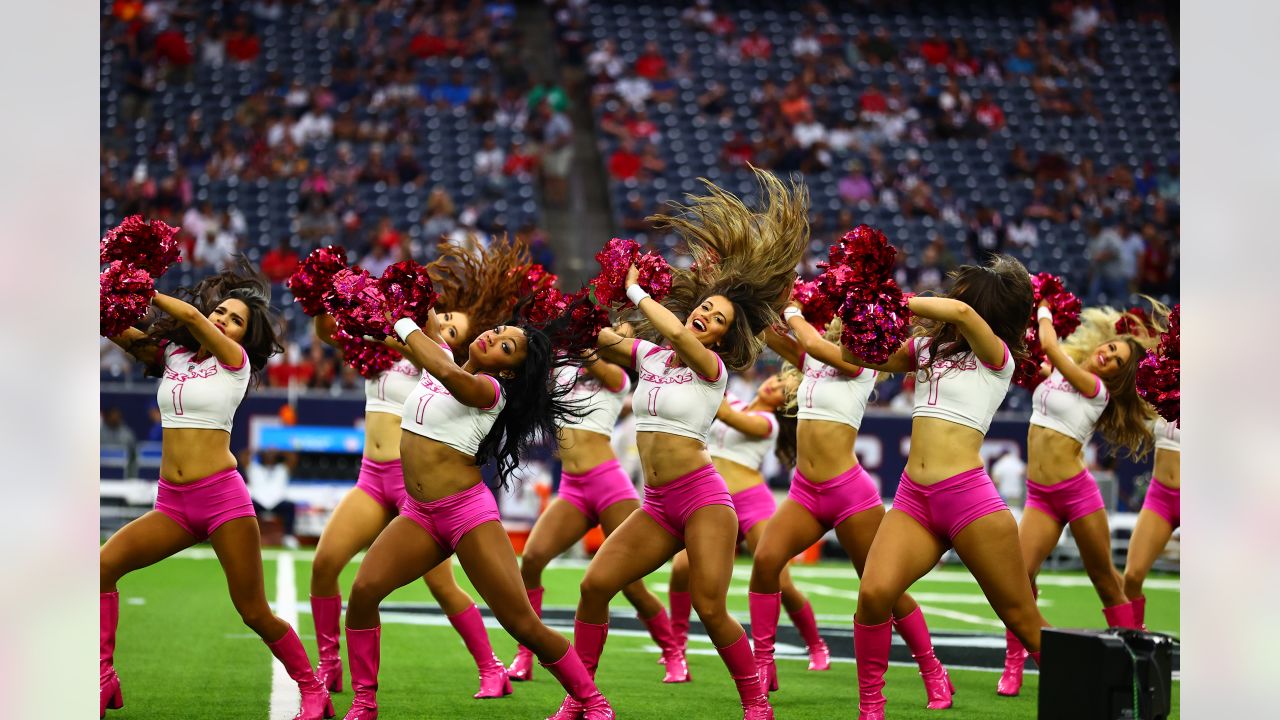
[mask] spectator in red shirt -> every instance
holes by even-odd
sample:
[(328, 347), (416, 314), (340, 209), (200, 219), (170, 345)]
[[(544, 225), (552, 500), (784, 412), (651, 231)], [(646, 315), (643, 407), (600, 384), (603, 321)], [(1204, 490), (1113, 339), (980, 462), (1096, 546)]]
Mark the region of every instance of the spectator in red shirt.
[(625, 127), (630, 137), (638, 141), (646, 141), (655, 139), (659, 133), (658, 127), (653, 121), (648, 118), (647, 113), (643, 110), (637, 110), (626, 123)]
[(373, 233), (373, 239), (374, 243), (382, 245), (389, 251), (396, 249), (401, 244), (402, 236), (391, 224), (391, 218), (383, 215)]
[(636, 153), (634, 143), (628, 140), (623, 143), (611, 156), (608, 164), (610, 174), (617, 180), (635, 179), (641, 171), (642, 163), (640, 155)]
[(722, 147), (721, 158), (722, 164), (729, 167), (744, 167), (753, 162), (755, 154), (755, 148), (753, 144), (743, 132), (739, 131)]
[(646, 43), (644, 52), (637, 59), (635, 65), (635, 73), (641, 77), (650, 80), (656, 79), (666, 67), (666, 63), (659, 51), (658, 44), (652, 40)]
[(179, 29), (171, 26), (160, 31), (155, 38), (155, 51), (157, 59), (167, 62), (179, 68), (185, 68), (193, 63), (194, 57), (191, 47)]
[(508, 150), (503, 168), (503, 174), (509, 177), (515, 176), (524, 177), (530, 177), (537, 167), (537, 157), (513, 140)]
[(247, 16), (242, 14), (236, 17), (233, 28), (226, 36), (226, 55), (234, 61), (244, 63), (252, 62), (257, 59), (260, 51), (259, 39), (252, 33)]
[(772, 43), (758, 29), (752, 28), (741, 40), (739, 46), (739, 52), (742, 59), (747, 59), (763, 61), (768, 60), (772, 53)]
[(260, 263), (261, 271), (274, 283), (281, 284), (290, 277), (298, 265), (300, 260), (298, 254), (289, 245), (288, 238), (283, 238), (276, 247), (264, 254)]
[(859, 99), (859, 107), (861, 112), (874, 115), (879, 114), (885, 114), (888, 110), (888, 104), (883, 94), (876, 85), (872, 85), (867, 88)]
[(983, 91), (974, 109), (974, 118), (990, 132), (997, 132), (1005, 126), (1005, 116), (1003, 112), (986, 91)]
[(931, 65), (943, 65), (947, 63), (950, 57), (950, 48), (947, 42), (935, 33), (920, 45), (920, 52), (925, 61)]

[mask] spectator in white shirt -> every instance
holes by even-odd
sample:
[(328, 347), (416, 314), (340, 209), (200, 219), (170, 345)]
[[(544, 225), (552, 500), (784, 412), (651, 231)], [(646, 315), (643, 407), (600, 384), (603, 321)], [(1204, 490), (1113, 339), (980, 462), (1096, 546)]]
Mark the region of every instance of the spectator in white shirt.
[(616, 85), (615, 90), (619, 97), (634, 109), (642, 109), (652, 94), (652, 86), (645, 78), (637, 76), (621, 78)]
[(990, 474), (996, 485), (999, 493), (1010, 507), (1022, 507), (1026, 480), (1026, 463), (1020, 458), (1017, 450), (1011, 450), (1003, 455), (992, 464)]
[(503, 172), (505, 161), (505, 154), (502, 148), (498, 147), (495, 137), (487, 134), (483, 139), (482, 146), (474, 155), (475, 174), (478, 181), (488, 185), (490, 189), (500, 190), (506, 181)]
[(613, 41), (605, 38), (587, 58), (587, 66), (591, 75), (598, 75), (603, 71), (609, 78), (617, 80), (625, 68), (622, 61), (617, 55)]
[(299, 144), (310, 143), (318, 141), (326, 141), (332, 136), (333, 128), (333, 122), (328, 112), (321, 108), (319, 102), (313, 101), (310, 108), (299, 120), (295, 127), (297, 134), (295, 141)]
[(1038, 230), (1034, 222), (1029, 218), (1022, 216), (1008, 226), (1007, 235), (1009, 242), (1017, 248), (1033, 248), (1038, 246), (1039, 239)]
[(798, 59), (804, 60), (818, 57), (821, 53), (821, 46), (811, 26), (806, 25), (796, 37), (792, 39), (791, 48), (792, 54)]
[(816, 143), (825, 141), (827, 133), (825, 126), (814, 118), (812, 111), (805, 111), (793, 129), (793, 135), (797, 142), (802, 148), (807, 149)]
[(1080, 2), (1071, 11), (1071, 33), (1077, 36), (1086, 37), (1093, 34), (1101, 21), (1101, 15), (1095, 3), (1089, 2)]

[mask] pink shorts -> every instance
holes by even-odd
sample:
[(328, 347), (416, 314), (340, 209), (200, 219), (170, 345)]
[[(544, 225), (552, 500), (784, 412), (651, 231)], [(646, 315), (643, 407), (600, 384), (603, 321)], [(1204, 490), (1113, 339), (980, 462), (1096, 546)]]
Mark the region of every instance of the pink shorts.
[(709, 505), (725, 505), (734, 509), (734, 504), (724, 480), (715, 469), (713, 465), (709, 464), (660, 487), (645, 486), (643, 503), (641, 509), (665, 530), (683, 543), (684, 539), (683, 529), (688, 520), (696, 510)]
[(558, 493), (559, 497), (569, 502), (587, 518), (590, 525), (594, 526), (599, 523), (600, 514), (611, 505), (624, 500), (639, 500), (639, 496), (631, 480), (617, 460), (611, 460), (595, 467), (582, 474), (562, 472)]
[(739, 541), (745, 540), (746, 536), (755, 525), (762, 521), (770, 518), (776, 510), (777, 505), (773, 495), (766, 483), (761, 483), (736, 493), (731, 494), (731, 498), (736, 511), (739, 525)]
[(1103, 498), (1095, 480), (1089, 471), (1085, 469), (1075, 476), (1053, 485), (1045, 485), (1028, 480), (1025, 508), (1035, 508), (1061, 524), (1068, 524), (1097, 511), (1105, 509)]
[(1164, 518), (1175, 529), (1180, 527), (1180, 489), (1170, 488), (1153, 477), (1148, 488), (1142, 509), (1149, 510)]
[(246, 482), (235, 467), (186, 484), (174, 484), (163, 478), (159, 479), (155, 509), (172, 519), (197, 540), (203, 542), (223, 524), (231, 520), (256, 516)]
[(419, 524), (447, 552), (452, 553), (465, 535), (478, 526), (489, 521), (500, 521), (500, 515), (494, 495), (482, 482), (467, 489), (432, 502), (422, 502), (406, 494), (400, 509), (401, 514)]
[(356, 488), (364, 492), (386, 509), (397, 512), (406, 495), (402, 464), (400, 459), (382, 462), (362, 458), (361, 466)]
[(941, 540), (952, 541), (967, 525), (984, 516), (1008, 509), (984, 468), (980, 467), (956, 475), (929, 486), (917, 484), (904, 472), (894, 497), (893, 508), (904, 512)]
[(883, 502), (873, 481), (860, 464), (856, 465), (840, 475), (825, 482), (815, 483), (808, 480), (798, 469), (794, 472), (788, 497), (803, 507), (827, 529), (834, 528), (854, 514), (876, 507), (883, 507)]

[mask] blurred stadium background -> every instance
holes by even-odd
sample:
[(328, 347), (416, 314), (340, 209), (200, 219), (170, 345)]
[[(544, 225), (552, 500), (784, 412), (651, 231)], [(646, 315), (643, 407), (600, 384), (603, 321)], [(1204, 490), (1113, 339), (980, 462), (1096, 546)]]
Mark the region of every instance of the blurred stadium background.
[[(842, 232), (863, 221), (883, 229), (900, 249), (899, 283), (916, 292), (941, 287), (949, 268), (999, 251), (1014, 254), (1032, 270), (1059, 273), (1085, 300), (1128, 306), (1142, 293), (1175, 303), (1179, 279), (1179, 78), (1177, 2), (1131, 1), (699, 2), (437, 2), (330, 0), (101, 0), (101, 230), (136, 212), (182, 226), (185, 261), (161, 280), (161, 287), (190, 283), (242, 252), (274, 281), (274, 302), (290, 326), (287, 347), (239, 409), (232, 445), (243, 461), (286, 467), (303, 543), (314, 540), (341, 494), (354, 483), (361, 450), (362, 382), (312, 331), (282, 283), (311, 248), (336, 242), (375, 273), (398, 259), (432, 260), (438, 241), (484, 244), (503, 232), (528, 240), (535, 258), (574, 288), (592, 274), (592, 253), (611, 236), (633, 237), (677, 263), (688, 262), (675, 238), (655, 231), (643, 218), (708, 179), (751, 198), (748, 163), (804, 179), (811, 194), (812, 244), (806, 274)], [(101, 355), (103, 537), (150, 506), (159, 462), (159, 420), (151, 382), (105, 339)], [(904, 461), (910, 414), (900, 379), (879, 388), (858, 451), (890, 498)], [(1015, 387), (993, 427), (984, 452), (1003, 493), (1019, 507), (1029, 395)], [(1150, 468), (1109, 460), (1103, 447), (1088, 452), (1113, 514), (1114, 548), (1120, 564)], [(518, 545), (557, 476), (554, 458), (545, 451), (527, 463), (528, 485), (503, 497), (504, 516)], [(744, 395), (777, 361), (767, 356), (730, 388)], [(1069, 536), (1046, 567), (1079, 567)], [(615, 444), (636, 467), (624, 419)], [(280, 540), (279, 517), (264, 515), (268, 541)], [(787, 474), (774, 466), (768, 474), (777, 493), (785, 492)], [(1160, 568), (1177, 570), (1176, 540)]]

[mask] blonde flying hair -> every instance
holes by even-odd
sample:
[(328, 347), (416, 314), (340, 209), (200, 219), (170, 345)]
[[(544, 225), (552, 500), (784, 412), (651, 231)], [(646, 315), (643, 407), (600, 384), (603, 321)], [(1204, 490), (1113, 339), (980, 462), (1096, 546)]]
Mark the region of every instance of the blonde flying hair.
[[(1126, 343), (1130, 346), (1130, 359), (1115, 376), (1101, 379), (1111, 397), (1096, 425), (1096, 429), (1114, 450), (1135, 460), (1142, 460), (1150, 451), (1154, 443), (1151, 422), (1155, 417), (1154, 411), (1136, 392), (1136, 369), (1146, 351), (1158, 343), (1159, 336), (1165, 329), (1169, 309), (1154, 299), (1147, 297), (1153, 308), (1151, 318), (1146, 322), (1136, 315), (1107, 306), (1086, 308), (1080, 315), (1081, 323), (1075, 332), (1061, 342), (1063, 350), (1076, 364), (1083, 364), (1098, 346), (1109, 342)], [(1126, 316), (1140, 331), (1149, 321), (1154, 333), (1123, 334), (1116, 331), (1116, 323)]]
[[(675, 212), (648, 217), (657, 228), (670, 228), (687, 242), (694, 262), (690, 269), (673, 269), (672, 291), (661, 303), (684, 322), (696, 306), (712, 295), (722, 295), (734, 305), (734, 319), (728, 332), (713, 348), (731, 370), (742, 371), (751, 365), (762, 350), (764, 329), (778, 322), (796, 277), (795, 269), (807, 247), (809, 238), (807, 189), (795, 182), (785, 184), (769, 172), (751, 168), (761, 189), (761, 208), (757, 211), (747, 207), (739, 197), (700, 177), (707, 190), (707, 195), (686, 195), (688, 204), (671, 203)], [(637, 323), (637, 336), (650, 337), (654, 333), (646, 319)]]

